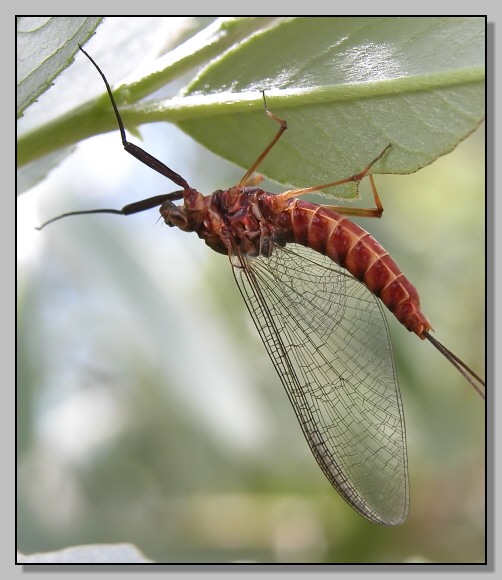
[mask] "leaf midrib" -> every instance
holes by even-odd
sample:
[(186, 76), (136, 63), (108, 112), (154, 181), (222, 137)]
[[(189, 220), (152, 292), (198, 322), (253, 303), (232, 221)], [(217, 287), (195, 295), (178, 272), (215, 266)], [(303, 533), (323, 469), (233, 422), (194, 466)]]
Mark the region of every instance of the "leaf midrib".
[[(308, 105), (346, 101), (356, 101), (362, 99), (431, 91), (469, 84), (484, 82), (485, 70), (483, 66), (478, 66), (448, 71), (404, 76), (396, 78), (298, 88), (272, 88), (266, 91), (267, 99), (276, 108), (296, 108)], [(188, 95), (181, 98), (174, 98), (162, 103), (152, 102), (123, 108), (124, 114), (141, 114), (150, 120), (158, 120), (158, 114), (175, 121), (220, 115), (232, 112), (264, 108), (261, 93), (258, 89), (253, 91), (215, 93), (208, 95)]]

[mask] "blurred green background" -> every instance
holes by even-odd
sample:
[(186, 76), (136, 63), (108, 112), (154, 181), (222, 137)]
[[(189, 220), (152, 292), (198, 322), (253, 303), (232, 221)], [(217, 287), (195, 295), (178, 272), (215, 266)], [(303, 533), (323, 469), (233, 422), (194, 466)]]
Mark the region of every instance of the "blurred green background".
[[(346, 506), (327, 482), (308, 449), (283, 389), (261, 344), (234, 283), (227, 259), (210, 251), (197, 237), (164, 227), (154, 211), (126, 218), (102, 215), (67, 219), (37, 233), (32, 227), (61, 212), (81, 208), (114, 207), (173, 189), (167, 181), (124, 153), (117, 133), (86, 140), (44, 182), (20, 198), (18, 209), (18, 527), (18, 550), (28, 553), (87, 543), (131, 542), (158, 562), (455, 562), (483, 562), (485, 557), (485, 465), (484, 404), (465, 381), (429, 344), (422, 342), (388, 316), (407, 423), (411, 500), (409, 519), (397, 529), (370, 524)], [(357, 220), (385, 246), (420, 291), (423, 310), (435, 327), (436, 337), (484, 377), (485, 329), (485, 148), (484, 126), (430, 167), (410, 176), (376, 176), (385, 211), (382, 220)], [(237, 183), (243, 173), (199, 147), (173, 126), (158, 124), (141, 128), (144, 147), (205, 193)], [(368, 185), (362, 188), (361, 207), (373, 204)], [(279, 192), (278, 185), (265, 183), (265, 188)]]

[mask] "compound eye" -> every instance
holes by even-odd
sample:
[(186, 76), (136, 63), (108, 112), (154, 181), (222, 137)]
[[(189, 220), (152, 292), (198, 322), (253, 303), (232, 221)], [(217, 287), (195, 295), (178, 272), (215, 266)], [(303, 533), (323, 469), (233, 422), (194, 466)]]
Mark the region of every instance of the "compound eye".
[(188, 220), (186, 214), (182, 212), (179, 208), (175, 207), (177, 208), (169, 213), (168, 219), (165, 220), (168, 225), (177, 227), (182, 230), (186, 229), (188, 224)]
[(183, 206), (179, 207), (175, 205), (172, 201), (168, 200), (161, 205), (159, 210), (162, 217), (167, 225), (171, 227), (177, 227), (181, 229), (186, 229), (188, 222)]

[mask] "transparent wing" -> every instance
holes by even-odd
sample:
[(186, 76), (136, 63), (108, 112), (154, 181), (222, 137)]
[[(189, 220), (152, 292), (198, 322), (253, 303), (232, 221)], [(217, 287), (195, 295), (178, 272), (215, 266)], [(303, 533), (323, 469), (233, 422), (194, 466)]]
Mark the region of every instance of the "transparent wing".
[(406, 518), (408, 507), (408, 478), (404, 418), (387, 325), (381, 305), (365, 286), (329, 259), (308, 248), (294, 244), (287, 248), (275, 247), (271, 257), (256, 257), (232, 256), (231, 260), (236, 281), (260, 335), (285, 388), (312, 452), (329, 481), (354, 509), (373, 522), (390, 525), (400, 524)]

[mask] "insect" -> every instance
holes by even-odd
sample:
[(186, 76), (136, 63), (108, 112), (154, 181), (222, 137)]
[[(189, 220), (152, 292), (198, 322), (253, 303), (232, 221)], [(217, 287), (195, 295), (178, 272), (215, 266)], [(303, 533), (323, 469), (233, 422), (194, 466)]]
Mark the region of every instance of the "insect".
[[(431, 325), (421, 310), (418, 292), (390, 256), (371, 235), (343, 215), (381, 216), (383, 209), (370, 170), (389, 151), (389, 144), (359, 173), (331, 183), (270, 194), (256, 186), (255, 171), (286, 130), (288, 123), (268, 110), (264, 94), (265, 114), (280, 126), (273, 138), (236, 186), (206, 196), (190, 186), (184, 178), (141, 148), (127, 140), (124, 126), (107, 79), (93, 59), (81, 48), (103, 79), (115, 114), (125, 150), (182, 189), (133, 203), (119, 209), (99, 209), (68, 212), (47, 221), (41, 227), (67, 216), (100, 213), (129, 215), (160, 206), (160, 213), (166, 225), (197, 234), (212, 249), (229, 257), (236, 283), (289, 398), (311, 451), (330, 483), (355, 510), (372, 522), (389, 525), (401, 524), (407, 516), (409, 499), (405, 426), (400, 394), (382, 303), (410, 331), (427, 340), (462, 374), (483, 398), (485, 385), (483, 380), (460, 359), (433, 337)], [(359, 183), (365, 177), (369, 178), (376, 207), (372, 209), (350, 209), (316, 204), (300, 199), (305, 194), (351, 182)]]

